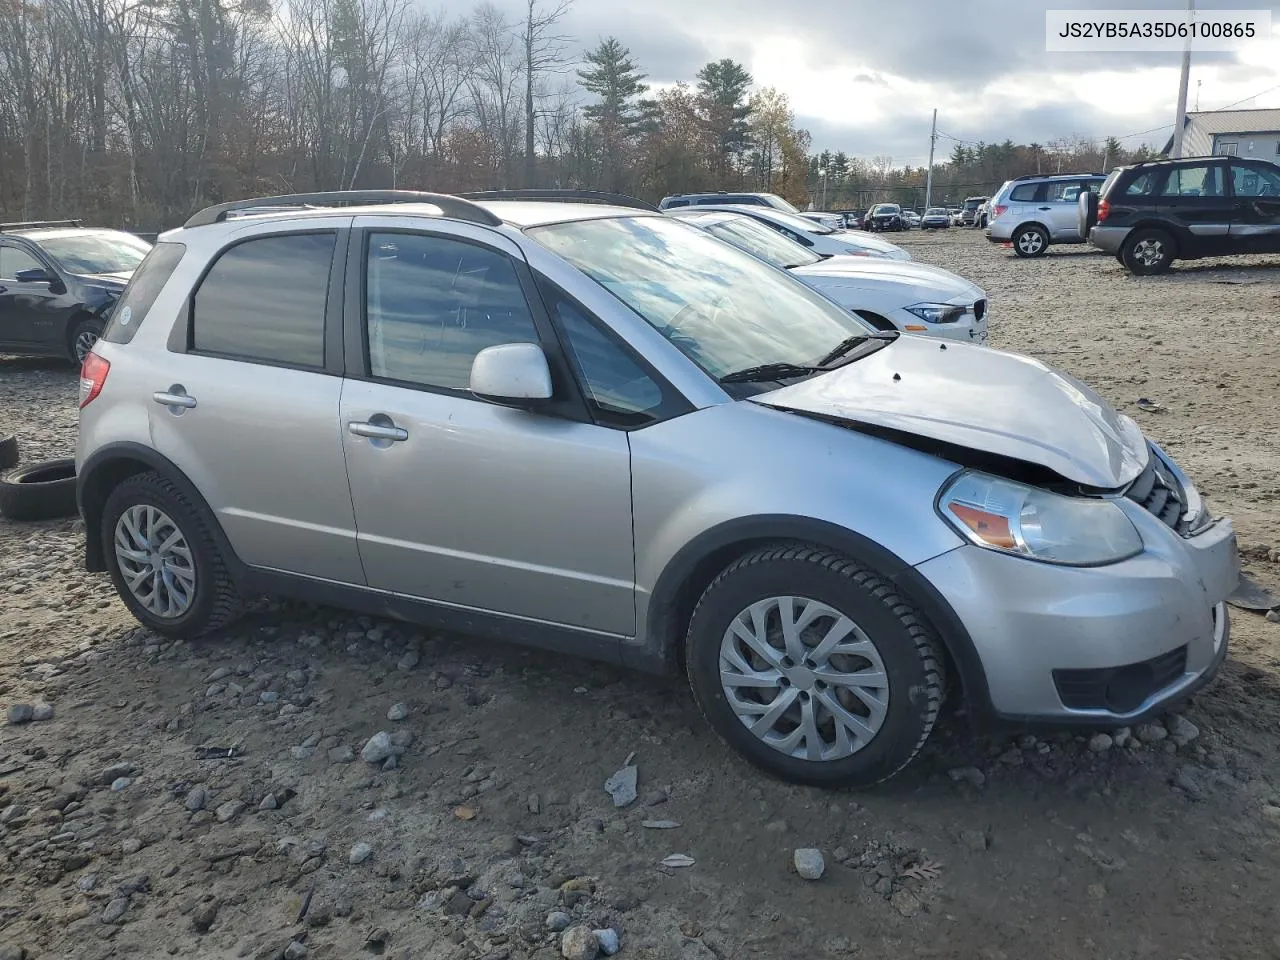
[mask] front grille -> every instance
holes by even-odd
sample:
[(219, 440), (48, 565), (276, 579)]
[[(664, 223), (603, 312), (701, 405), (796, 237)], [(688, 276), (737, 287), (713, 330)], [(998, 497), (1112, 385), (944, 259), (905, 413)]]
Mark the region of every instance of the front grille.
[(973, 305), (973, 311), (976, 320), (981, 321), (985, 315), (987, 307), (987, 301), (984, 299), (978, 299)]
[(1157, 517), (1170, 528), (1178, 530), (1186, 516), (1187, 509), (1185, 492), (1174, 475), (1161, 460), (1154, 450), (1149, 448), (1149, 461), (1147, 466), (1126, 491), (1126, 496)]
[(1104, 710), (1119, 714), (1132, 712), (1154, 695), (1177, 682), (1185, 672), (1188, 647), (1182, 646), (1168, 653), (1137, 663), (1112, 668), (1090, 669), (1059, 669), (1052, 672), (1059, 697), (1066, 708), (1078, 710)]

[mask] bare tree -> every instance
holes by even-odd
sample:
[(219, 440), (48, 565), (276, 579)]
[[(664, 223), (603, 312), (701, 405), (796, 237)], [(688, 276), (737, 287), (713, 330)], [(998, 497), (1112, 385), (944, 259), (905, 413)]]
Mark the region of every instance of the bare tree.
[(573, 0), (559, 0), (554, 7), (544, 7), (541, 0), (526, 0), (526, 14), (520, 40), (524, 55), (525, 107), (525, 186), (533, 186), (537, 176), (537, 166), (535, 146), (536, 107), (539, 79), (545, 72), (562, 72), (568, 68), (563, 56), (572, 38), (555, 33), (556, 26), (569, 10)]

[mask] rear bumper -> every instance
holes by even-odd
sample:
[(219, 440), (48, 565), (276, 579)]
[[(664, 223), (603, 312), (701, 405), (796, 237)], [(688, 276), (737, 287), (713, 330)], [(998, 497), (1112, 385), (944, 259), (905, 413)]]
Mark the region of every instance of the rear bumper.
[(1119, 252), (1129, 231), (1128, 227), (1113, 227), (1102, 225), (1095, 225), (1089, 232), (1088, 242), (1108, 253), (1115, 254)]

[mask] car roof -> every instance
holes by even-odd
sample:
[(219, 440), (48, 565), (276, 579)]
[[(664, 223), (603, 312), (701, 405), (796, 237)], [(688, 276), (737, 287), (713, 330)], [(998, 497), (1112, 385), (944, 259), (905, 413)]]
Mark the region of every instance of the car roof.
[(121, 234), (127, 232), (108, 228), (72, 227), (42, 227), (38, 228), (20, 228), (3, 231), (2, 236), (19, 236), (35, 242), (59, 237), (74, 236), (82, 236), (100, 234)]
[(617, 217), (660, 216), (665, 214), (641, 209), (603, 204), (550, 201), (514, 200), (484, 201), (475, 201), (507, 223), (519, 227), (525, 227), (556, 223)]

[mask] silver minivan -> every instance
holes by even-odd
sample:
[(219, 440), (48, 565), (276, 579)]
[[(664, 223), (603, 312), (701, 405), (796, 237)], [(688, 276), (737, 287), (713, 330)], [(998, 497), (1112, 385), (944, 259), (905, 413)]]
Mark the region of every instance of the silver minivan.
[[(444, 195), (356, 191), (219, 204), (160, 236), (81, 369), (78, 486), (89, 571), (107, 571), (127, 608), (154, 633), (188, 638), (224, 629), (255, 594), (281, 594), (656, 671), (682, 670), (713, 729), (750, 760), (779, 776), (815, 784), (870, 784), (894, 775), (923, 747), (952, 688), (980, 718), (1115, 727), (1161, 712), (1211, 679), (1228, 652), (1226, 598), (1238, 580), (1235, 536), (1169, 456), (1084, 384), (1035, 360), (976, 346), (876, 330), (788, 274), (682, 221), (623, 202), (471, 201)], [(256, 203), (294, 208), (253, 217)]]
[(1098, 193), (1106, 177), (1087, 173), (1049, 176), (1029, 175), (1007, 181), (990, 201), (987, 237), (992, 242), (1011, 246), (1018, 256), (1032, 258), (1044, 255), (1052, 244), (1085, 242), (1078, 228), (1078, 197), (1085, 192)]

